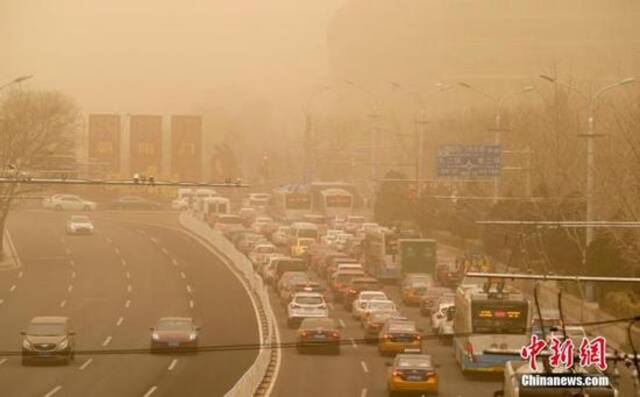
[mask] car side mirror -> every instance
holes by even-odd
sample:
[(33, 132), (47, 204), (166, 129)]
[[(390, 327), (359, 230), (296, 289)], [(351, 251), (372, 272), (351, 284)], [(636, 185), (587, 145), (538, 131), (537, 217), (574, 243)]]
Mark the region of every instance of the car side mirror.
[(69, 330), (68, 335), (72, 336), (76, 335), (76, 331), (72, 330), (73, 331), (70, 331)]
[(154, 327), (150, 327), (149, 329), (150, 331), (154, 331)]
[(195, 329), (197, 331), (199, 331), (203, 328), (200, 326), (196, 326)]
[(437, 363), (438, 364), (434, 364), (434, 368), (438, 369), (441, 368), (441, 364)]
[(493, 397), (503, 397), (504, 395), (504, 391), (502, 390), (498, 390), (493, 393)]
[(21, 331), (20, 334), (20, 335), (24, 335), (22, 336), (26, 335), (26, 332), (25, 331)]
[(383, 364), (387, 367), (392, 367), (393, 363), (392, 365), (392, 362), (387, 361)]

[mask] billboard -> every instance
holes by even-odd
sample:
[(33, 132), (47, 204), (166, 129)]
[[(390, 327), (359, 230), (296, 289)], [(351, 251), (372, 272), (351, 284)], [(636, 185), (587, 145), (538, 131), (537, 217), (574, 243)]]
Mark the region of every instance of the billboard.
[(90, 114), (88, 121), (88, 142), (89, 172), (92, 177), (104, 177), (108, 175), (116, 175), (120, 173), (120, 145), (121, 123), (119, 115), (109, 114)]
[(438, 148), (437, 161), (438, 177), (496, 177), (500, 175), (501, 167), (501, 145), (443, 145)]
[(184, 181), (199, 181), (201, 177), (202, 161), (202, 121), (200, 116), (196, 116), (177, 115), (171, 117), (171, 172), (172, 178)]
[(161, 142), (162, 140), (162, 120), (161, 116), (147, 115), (134, 115), (130, 117), (130, 170), (131, 174), (138, 173), (148, 175), (159, 176), (161, 168), (162, 148)]

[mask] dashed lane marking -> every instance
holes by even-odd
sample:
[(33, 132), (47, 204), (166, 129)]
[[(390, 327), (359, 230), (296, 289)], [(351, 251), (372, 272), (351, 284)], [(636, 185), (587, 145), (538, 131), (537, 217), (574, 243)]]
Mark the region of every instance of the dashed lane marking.
[(168, 255), (168, 250), (164, 247), (162, 247), (161, 250), (165, 255)]
[(128, 299), (125, 303), (125, 308), (129, 308), (131, 303), (130, 299), (129, 301)]
[(363, 361), (360, 362), (360, 363), (363, 371), (368, 374), (369, 370), (366, 363)]
[(71, 250), (68, 248), (65, 249), (65, 254), (68, 255), (70, 255), (71, 254)]
[(9, 288), (9, 292), (13, 292), (16, 288), (16, 285), (15, 284), (13, 285)]
[(341, 319), (339, 319), (339, 322), (342, 328), (346, 328), (346, 326), (345, 322)]
[(121, 259), (121, 262), (122, 266), (126, 266), (127, 264), (126, 260), (125, 259)]
[(59, 307), (60, 305), (60, 308), (66, 307), (65, 306), (67, 302), (68, 301), (64, 300), (62, 302), (61, 300)]
[(130, 284), (127, 285), (127, 290), (129, 293), (132, 292), (132, 285)]
[(55, 387), (50, 391), (46, 394), (45, 393), (44, 397), (50, 397), (57, 393), (58, 392), (63, 388), (61, 387), (63, 386), (59, 385)]
[(150, 239), (153, 243), (158, 244), (159, 242), (159, 240), (153, 237), (150, 237)]
[(0, 366), (4, 364), (6, 362), (7, 362), (8, 359), (6, 358), (2, 359), (0, 359)]
[(114, 247), (114, 251), (118, 256), (120, 253), (120, 249), (116, 247), (115, 249)]
[(3, 299), (0, 299), (0, 304), (1, 304), (5, 301)]
[(23, 273), (24, 272), (20, 271), (17, 276), (18, 278), (22, 278), (23, 277)]
[(176, 259), (174, 258), (172, 258), (171, 261), (174, 266), (178, 266), (178, 263)]
[(354, 348), (358, 348), (358, 346), (356, 342), (353, 338), (351, 338), (349, 339), (351, 343)]
[(84, 370), (85, 369), (92, 363), (93, 359), (91, 358), (90, 358), (84, 362), (79, 368), (80, 370)]
[(102, 345), (103, 347), (108, 345), (111, 341), (112, 340), (112, 336), (108, 336), (103, 342)]
[(107, 243), (112, 243), (113, 241), (110, 237), (106, 237), (106, 239), (105, 239)]
[(75, 262), (72, 258), (70, 261), (69, 259), (69, 265), (71, 266), (75, 266)]
[(366, 397), (367, 395), (368, 390), (365, 388), (363, 388), (360, 395), (362, 397)]
[(169, 371), (172, 371), (176, 365), (178, 361), (178, 359), (173, 359), (168, 368)]
[(184, 272), (180, 272), (180, 275), (182, 279), (186, 279), (186, 274)]
[(127, 271), (125, 274), (126, 278), (129, 279), (131, 278), (130, 272)]
[(189, 294), (193, 293), (192, 292), (192, 290), (189, 284), (188, 286), (187, 284), (186, 289)]
[(121, 326), (124, 320), (124, 317), (121, 316), (117, 321), (116, 326)]
[(190, 300), (189, 303), (190, 308), (193, 309), (194, 307), (194, 301), (192, 300)]
[(76, 277), (76, 273), (74, 270), (71, 274), (71, 278), (75, 278)]
[(71, 292), (73, 289), (73, 285), (69, 285), (67, 289), (68, 292)]
[(144, 395), (143, 397), (148, 397), (152, 395), (157, 389), (157, 386), (152, 386)]

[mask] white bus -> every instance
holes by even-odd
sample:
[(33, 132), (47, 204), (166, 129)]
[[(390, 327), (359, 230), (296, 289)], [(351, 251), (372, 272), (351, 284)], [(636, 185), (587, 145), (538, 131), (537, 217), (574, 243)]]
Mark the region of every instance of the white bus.
[(227, 198), (217, 196), (219, 197), (210, 197), (202, 199), (202, 220), (206, 222), (213, 227), (216, 221), (217, 215), (222, 214), (230, 214), (230, 200)]
[(456, 291), (455, 304), (456, 308), (454, 324), (455, 335), (453, 344), (455, 357), (463, 372), (503, 372), (506, 361), (515, 359), (512, 354), (484, 354), (485, 350), (492, 349), (518, 351), (529, 342), (529, 334), (528, 329), (531, 314), (530, 303), (521, 292), (499, 283), (492, 283), (487, 279), (473, 279), (471, 285), (466, 278)]
[(351, 215), (353, 208), (353, 194), (343, 189), (332, 188), (323, 190), (320, 193), (321, 199), (320, 208), (321, 212), (329, 218), (335, 218), (344, 219), (349, 215)]
[(311, 194), (308, 192), (298, 192), (283, 190), (275, 190), (272, 199), (272, 213), (275, 217), (282, 218), (290, 221), (297, 220), (302, 220), (305, 215), (311, 214), (312, 205), (311, 198)]
[(210, 198), (218, 196), (217, 192), (214, 189), (203, 188), (199, 189), (196, 189), (194, 194), (192, 198), (192, 209), (196, 212), (202, 212), (203, 208), (203, 200), (206, 198)]
[(396, 232), (391, 229), (384, 227), (367, 228), (362, 243), (362, 251), (363, 261), (366, 265), (368, 273), (382, 281), (392, 282), (400, 280), (401, 272), (400, 256), (398, 250), (398, 237)]

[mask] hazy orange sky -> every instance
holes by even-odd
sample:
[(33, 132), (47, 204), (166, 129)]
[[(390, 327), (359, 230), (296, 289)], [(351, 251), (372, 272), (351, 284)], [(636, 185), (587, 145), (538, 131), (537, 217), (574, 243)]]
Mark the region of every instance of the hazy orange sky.
[(85, 112), (188, 112), (198, 108), (207, 97), (220, 97), (229, 89), (268, 95), (306, 88), (324, 79), (327, 73), (326, 28), (329, 19), (346, 0), (301, 1), (297, 0), (198, 0), (186, 1), (150, 0), (57, 0), (1, 0), (0, 5), (0, 46), (2, 53), (0, 80), (6, 81), (23, 74), (34, 74), (30, 87), (61, 90), (73, 96)]

